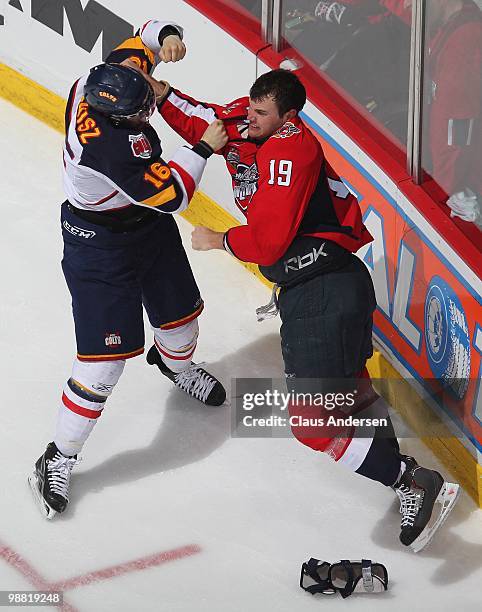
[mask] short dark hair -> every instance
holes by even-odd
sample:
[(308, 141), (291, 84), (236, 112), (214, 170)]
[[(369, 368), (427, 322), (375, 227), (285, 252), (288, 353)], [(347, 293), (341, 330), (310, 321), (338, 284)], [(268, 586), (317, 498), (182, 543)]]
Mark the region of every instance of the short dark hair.
[(255, 101), (269, 97), (273, 97), (280, 116), (294, 108), (298, 113), (302, 109), (306, 101), (306, 92), (305, 88), (299, 79), (293, 72), (283, 69), (275, 69), (260, 76), (255, 82), (250, 90), (250, 98)]

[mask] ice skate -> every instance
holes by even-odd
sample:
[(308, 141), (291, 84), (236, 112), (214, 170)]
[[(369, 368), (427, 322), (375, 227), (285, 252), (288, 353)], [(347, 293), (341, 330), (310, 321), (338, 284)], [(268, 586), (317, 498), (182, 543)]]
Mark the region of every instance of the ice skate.
[(223, 386), (217, 379), (202, 368), (199, 364), (191, 363), (189, 367), (179, 373), (175, 373), (168, 368), (162, 359), (154, 344), (146, 355), (147, 362), (151, 365), (157, 365), (161, 372), (173, 382), (178, 387), (193, 397), (208, 405), (217, 406), (223, 404), (226, 398), (226, 392)]
[(412, 457), (404, 457), (403, 461), (406, 463), (406, 470), (394, 488), (400, 500), (400, 513), (402, 514), (400, 540), (405, 546), (410, 546), (414, 552), (419, 552), (428, 545), (437, 530), (443, 523), (455, 505), (460, 491), (459, 484), (445, 482), (443, 478), (438, 472), (419, 466)]
[(28, 479), (29, 483), (36, 500), (42, 513), (47, 519), (51, 519), (55, 514), (63, 512), (66, 508), (68, 503), (68, 497), (71, 472), (74, 466), (78, 461), (77, 456), (69, 457), (65, 456), (59, 451), (54, 442), (50, 442), (43, 455), (36, 461), (34, 473)]

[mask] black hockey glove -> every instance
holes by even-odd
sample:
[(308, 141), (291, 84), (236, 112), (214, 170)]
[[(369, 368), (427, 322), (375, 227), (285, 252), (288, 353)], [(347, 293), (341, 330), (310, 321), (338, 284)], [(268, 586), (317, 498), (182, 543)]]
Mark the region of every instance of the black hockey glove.
[(363, 22), (363, 12), (354, 7), (345, 5), (340, 2), (330, 2), (325, 0), (321, 0), (315, 7), (314, 12), (315, 17), (325, 22), (348, 28), (357, 27)]
[(338, 593), (344, 598), (348, 597), (354, 593), (380, 593), (386, 591), (388, 587), (388, 574), (385, 566), (379, 563), (373, 563), (369, 560), (353, 561), (343, 560), (338, 563), (332, 564), (312, 558), (301, 566), (300, 587), (313, 595), (320, 593), (326, 595)]

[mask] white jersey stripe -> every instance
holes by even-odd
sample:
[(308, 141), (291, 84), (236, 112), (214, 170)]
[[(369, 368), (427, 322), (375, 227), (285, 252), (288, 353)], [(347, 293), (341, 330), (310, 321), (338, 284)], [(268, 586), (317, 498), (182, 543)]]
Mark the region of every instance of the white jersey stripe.
[(169, 102), (178, 108), (182, 112), (189, 117), (198, 117), (210, 124), (217, 119), (214, 109), (205, 107), (199, 104), (195, 105), (188, 100), (179, 97), (172, 91), (168, 98)]

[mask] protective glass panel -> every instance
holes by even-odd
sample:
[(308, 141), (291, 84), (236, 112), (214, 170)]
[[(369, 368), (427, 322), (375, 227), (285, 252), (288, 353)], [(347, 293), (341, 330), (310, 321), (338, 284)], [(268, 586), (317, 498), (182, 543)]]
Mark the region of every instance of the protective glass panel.
[(482, 130), (481, 109), (482, 87), (482, 0), (426, 0), (427, 11), (425, 29), (426, 48), (423, 117), (423, 144), (422, 165), (425, 172), (424, 186), (435, 195), (437, 200), (445, 202), (449, 198), (448, 203), (452, 211), (452, 216), (474, 222), (480, 221), (480, 207), (482, 203)]
[(285, 41), (296, 50), (340, 91), (353, 107), (372, 120), (375, 126), (394, 138), (400, 145), (406, 145), (408, 112), (409, 86), (411, 9), (406, 0), (345, 0), (338, 2), (311, 0), (286, 0), (283, 4), (283, 30)]
[[(243, 9), (255, 17), (259, 20), (261, 19), (261, 14), (262, 0), (238, 0), (232, 4), (238, 4)], [(228, 1), (227, 4), (231, 4)]]

